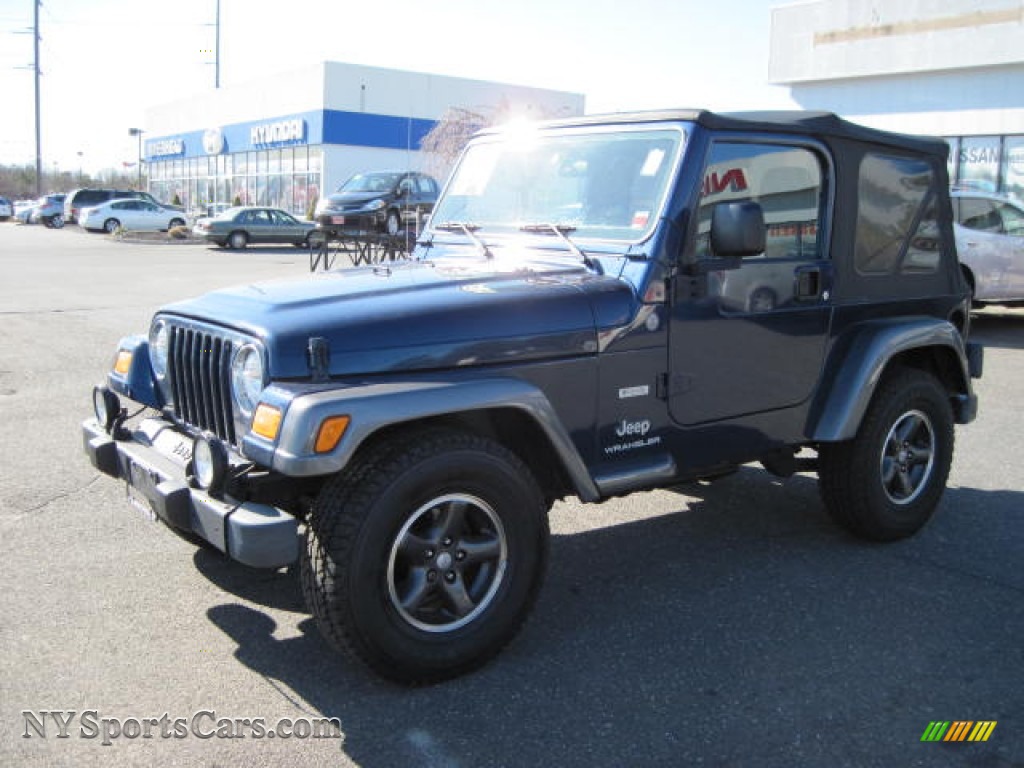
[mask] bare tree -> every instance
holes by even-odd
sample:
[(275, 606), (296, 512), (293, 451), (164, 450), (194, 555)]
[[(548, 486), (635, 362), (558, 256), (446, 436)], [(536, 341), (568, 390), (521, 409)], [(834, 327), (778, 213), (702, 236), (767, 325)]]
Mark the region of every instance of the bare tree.
[[(501, 124), (520, 117), (525, 109), (521, 106), (515, 107), (503, 99), (497, 106), (472, 109), (451, 106), (421, 142), (421, 149), (426, 155), (426, 170), (438, 178), (445, 178), (468, 141), (476, 132), (484, 128)], [(525, 112), (531, 119), (547, 119), (565, 112), (564, 108), (557, 112), (539, 105), (526, 105)]]

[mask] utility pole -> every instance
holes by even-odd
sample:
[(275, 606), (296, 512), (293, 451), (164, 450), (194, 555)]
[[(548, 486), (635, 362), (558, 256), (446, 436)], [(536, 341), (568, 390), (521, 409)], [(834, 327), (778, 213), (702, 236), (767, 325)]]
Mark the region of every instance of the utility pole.
[(41, 0), (34, 0), (34, 27), (33, 31), (34, 43), (34, 72), (35, 94), (35, 134), (36, 156), (36, 196), (40, 197), (42, 193), (42, 163), (41, 140), (40, 93), (40, 52), (39, 11), (41, 4)]
[(215, 41), (215, 88), (219, 90), (220, 84), (220, 0), (216, 0)]

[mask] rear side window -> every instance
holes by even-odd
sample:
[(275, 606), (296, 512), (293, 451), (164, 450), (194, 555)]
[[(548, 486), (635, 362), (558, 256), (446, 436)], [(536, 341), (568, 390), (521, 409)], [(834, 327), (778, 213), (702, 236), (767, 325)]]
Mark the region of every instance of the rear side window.
[(862, 275), (887, 275), (901, 273), (931, 273), (939, 269), (941, 242), (936, 209), (936, 179), (933, 168), (926, 160), (869, 153), (862, 159), (858, 181), (859, 206), (855, 240), (855, 268)]

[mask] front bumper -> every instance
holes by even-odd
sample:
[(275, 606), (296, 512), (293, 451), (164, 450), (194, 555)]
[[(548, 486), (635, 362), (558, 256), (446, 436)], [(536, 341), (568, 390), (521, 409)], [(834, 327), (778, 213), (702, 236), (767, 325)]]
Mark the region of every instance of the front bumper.
[(273, 568), (289, 565), (297, 559), (299, 550), (298, 520), (287, 513), (267, 504), (217, 500), (204, 491), (189, 486), (185, 469), (190, 458), (191, 439), (160, 419), (146, 419), (135, 428), (127, 440), (114, 440), (94, 418), (82, 424), (84, 449), (92, 464), (103, 473), (126, 481), (131, 497), (144, 499), (154, 516), (170, 526), (199, 536), (235, 560), (254, 567)]
[(337, 211), (331, 210), (325, 211), (316, 217), (317, 228), (322, 231), (332, 231), (345, 234), (376, 233), (383, 231), (386, 219), (387, 209), (381, 209), (372, 212), (362, 211)]

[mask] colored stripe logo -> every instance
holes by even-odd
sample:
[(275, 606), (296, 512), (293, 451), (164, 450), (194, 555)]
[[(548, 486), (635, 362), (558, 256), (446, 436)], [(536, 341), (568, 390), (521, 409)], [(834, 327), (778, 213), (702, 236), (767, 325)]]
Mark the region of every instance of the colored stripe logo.
[(988, 741), (998, 721), (931, 721), (920, 738), (921, 742), (965, 742), (981, 742)]

